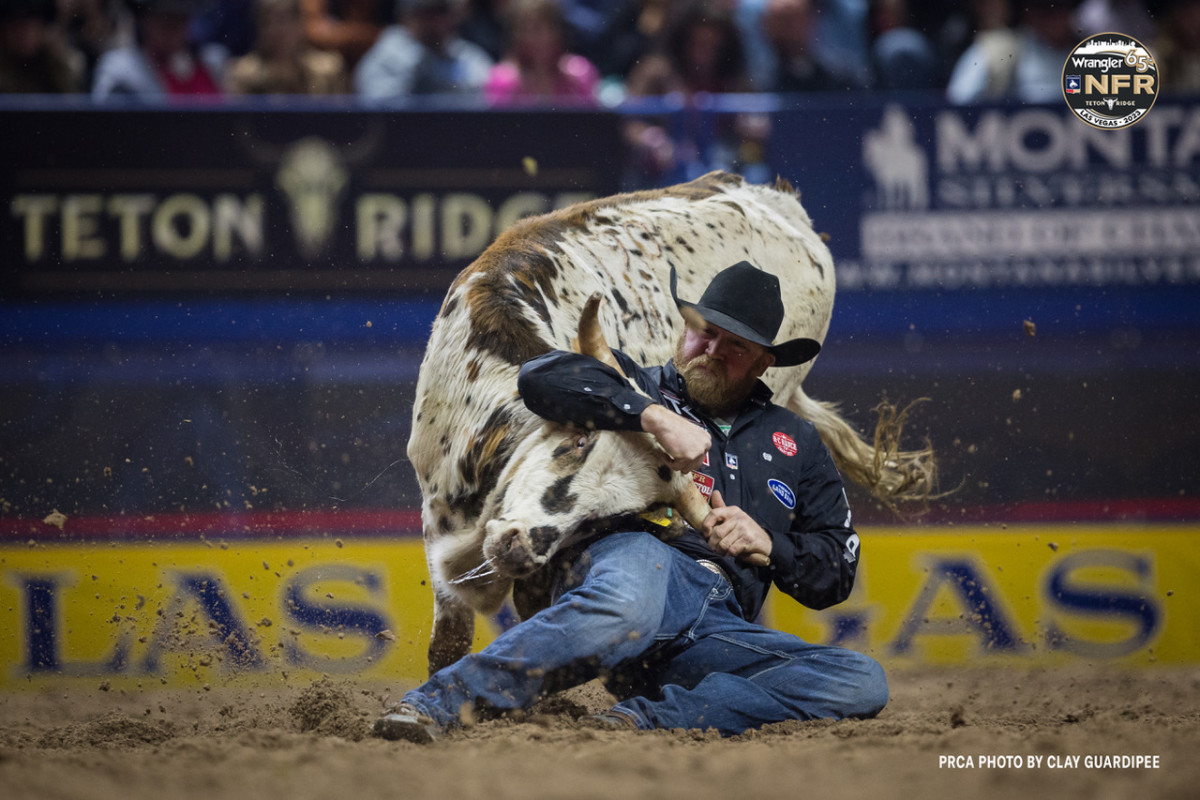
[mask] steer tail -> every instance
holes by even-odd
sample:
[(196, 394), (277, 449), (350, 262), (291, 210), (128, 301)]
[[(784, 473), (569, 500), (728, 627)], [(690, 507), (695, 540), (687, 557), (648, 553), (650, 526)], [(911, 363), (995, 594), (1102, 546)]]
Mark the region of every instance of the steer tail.
[(869, 443), (838, 413), (836, 405), (813, 400), (798, 386), (789, 404), (791, 409), (814, 424), (825, 444), (829, 448), (838, 467), (848, 479), (867, 488), (874, 496), (895, 513), (903, 512), (920, 514), (927, 510), (929, 501), (941, 495), (936, 494), (937, 467), (933, 447), (927, 439), (923, 448), (909, 451), (900, 449), (901, 435), (909, 413), (922, 400), (918, 400), (901, 409), (885, 400), (875, 409), (878, 415), (873, 444)]

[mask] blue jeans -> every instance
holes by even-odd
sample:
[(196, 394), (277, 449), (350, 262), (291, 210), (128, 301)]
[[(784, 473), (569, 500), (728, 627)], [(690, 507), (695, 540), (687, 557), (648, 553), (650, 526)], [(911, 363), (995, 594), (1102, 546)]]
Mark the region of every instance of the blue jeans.
[(788, 719), (871, 717), (887, 705), (887, 680), (878, 662), (855, 651), (807, 643), (795, 636), (745, 621), (728, 580), (647, 533), (631, 532), (612, 534), (591, 544), (554, 589), (554, 604), (497, 637), (489, 646), (440, 671), (403, 698), (444, 728), (458, 726), (462, 707), (485, 712), (529, 708), (544, 694), (601, 677), (622, 700), (613, 709), (632, 718), (640, 728), (714, 728), (725, 736)]

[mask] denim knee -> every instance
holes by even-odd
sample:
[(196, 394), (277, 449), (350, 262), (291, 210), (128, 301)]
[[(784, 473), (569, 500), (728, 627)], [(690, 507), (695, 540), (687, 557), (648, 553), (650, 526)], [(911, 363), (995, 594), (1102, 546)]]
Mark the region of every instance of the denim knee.
[(610, 638), (634, 640), (654, 637), (662, 624), (663, 606), (653, 591), (642, 597), (628, 591), (627, 587), (607, 585), (602, 581), (589, 585), (584, 585), (565, 600), (588, 612), (587, 624), (595, 630), (608, 632)]
[(858, 679), (854, 682), (854, 689), (848, 693), (844, 715), (850, 717), (869, 718), (877, 715), (888, 704), (889, 692), (887, 677), (881, 665), (873, 659), (860, 653), (854, 653), (855, 668), (859, 675)]
[(669, 574), (667, 569), (669, 554), (660, 552), (666, 546), (646, 534), (617, 534), (589, 549), (594, 559), (582, 584), (560, 598), (605, 618), (604, 625), (640, 635), (653, 635), (661, 624), (667, 600)]

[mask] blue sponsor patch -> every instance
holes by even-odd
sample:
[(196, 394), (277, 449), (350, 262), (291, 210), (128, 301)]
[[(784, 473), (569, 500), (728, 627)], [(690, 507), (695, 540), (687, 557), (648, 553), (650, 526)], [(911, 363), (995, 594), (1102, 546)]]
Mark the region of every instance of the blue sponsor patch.
[(774, 495), (784, 506), (790, 510), (794, 510), (795, 506), (795, 496), (793, 491), (786, 484), (779, 480), (773, 478), (768, 480), (768, 486)]

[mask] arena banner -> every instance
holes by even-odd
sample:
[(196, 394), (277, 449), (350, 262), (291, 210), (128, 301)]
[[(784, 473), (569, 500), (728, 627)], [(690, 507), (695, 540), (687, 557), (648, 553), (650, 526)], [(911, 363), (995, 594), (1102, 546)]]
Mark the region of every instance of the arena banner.
[[(24, 525), (6, 521), (0, 555), (0, 688), (36, 688), (59, 682), (86, 682), (102, 688), (276, 683), (298, 676), (329, 674), (411, 684), (424, 677), (433, 601), (414, 512), (182, 516), (128, 519), (59, 519)], [(831, 642), (868, 652), (889, 666), (1052, 665), (1079, 660), (1134, 666), (1200, 663), (1197, 535), (1197, 525), (1107, 523), (879, 529), (865, 530), (860, 578), (850, 600), (832, 609), (814, 613), (777, 594), (767, 609), (768, 623), (815, 641)], [(513, 620), (510, 611), (478, 620), (476, 646), (482, 646)]]
[(927, 97), (899, 97), (858, 99), (819, 109), (801, 106), (776, 112), (771, 141), (771, 166), (798, 186), (818, 230), (829, 233), (841, 290), (977, 290), (1187, 288), (1194, 293), (1200, 281), (1200, 105), (1193, 100), (1161, 98), (1135, 127), (1108, 131), (1084, 124), (1065, 103), (955, 107)]
[(1110, 523), (1024, 524), (870, 529), (863, 532), (863, 559), (853, 594), (845, 603), (818, 613), (775, 596), (769, 611), (773, 624), (810, 640), (837, 643), (868, 652), (886, 665), (1055, 664), (1077, 659), (1133, 666), (1200, 662), (1200, 644), (1194, 634), (1200, 622), (1200, 599), (1195, 596), (1200, 560), (1195, 547), (1200, 528), (1194, 524)]
[(28, 295), (262, 290), (280, 292), (440, 291), (503, 230), (519, 218), (617, 191), (622, 155), (617, 115), (592, 111), (523, 112), (358, 110), (341, 107), (99, 109), (70, 106), (53, 110), (24, 110), (4, 114), (9, 151), (0, 172), (0, 240), (5, 242), (0, 278), (0, 299)]

